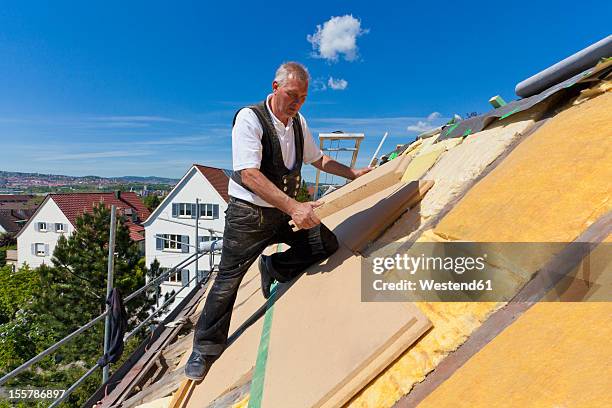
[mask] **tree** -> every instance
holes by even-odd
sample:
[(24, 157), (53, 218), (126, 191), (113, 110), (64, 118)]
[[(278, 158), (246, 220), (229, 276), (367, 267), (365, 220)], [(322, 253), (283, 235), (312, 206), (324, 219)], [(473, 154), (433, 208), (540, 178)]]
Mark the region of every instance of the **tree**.
[(0, 247), (7, 247), (16, 245), (17, 243), (16, 237), (14, 233), (10, 232), (3, 232), (5, 233), (0, 233)]
[(297, 202), (307, 202), (312, 200), (312, 198), (308, 192), (308, 188), (306, 183), (303, 179), (300, 188), (296, 197)]
[(6, 266), (0, 269), (0, 324), (11, 321), (22, 307), (32, 301), (40, 286), (37, 274), (26, 265), (14, 272), (10, 266)]
[(161, 201), (160, 197), (154, 194), (150, 194), (146, 196), (145, 196), (143, 200), (143, 202), (145, 205), (151, 212), (154, 211), (161, 202)]
[[(94, 207), (91, 213), (86, 213), (76, 219), (76, 231), (67, 238), (61, 236), (53, 253), (52, 266), (42, 265), (33, 272), (37, 285), (29, 302), (20, 305), (12, 320), (0, 327), (0, 365), (3, 371), (10, 370), (48, 347), (105, 311), (110, 210), (102, 204)], [(22, 384), (50, 388), (67, 388), (92, 366), (103, 353), (103, 337), (104, 323), (99, 323), (63, 346), (54, 354), (38, 362), (35, 370), (29, 370), (14, 380), (15, 384)], [(129, 232), (124, 220), (119, 218), (116, 231), (114, 286), (125, 296), (144, 285), (146, 272), (144, 260), (140, 258), (137, 244), (130, 239)], [(130, 330), (147, 316), (152, 302), (149, 296), (141, 295), (126, 304), (130, 318)], [(69, 406), (81, 406), (99, 384), (101, 373), (96, 373), (69, 398)], [(7, 311), (16, 308), (8, 301)], [(129, 354), (130, 349), (127, 345), (123, 359)], [(131, 344), (135, 344), (139, 339), (133, 339)]]

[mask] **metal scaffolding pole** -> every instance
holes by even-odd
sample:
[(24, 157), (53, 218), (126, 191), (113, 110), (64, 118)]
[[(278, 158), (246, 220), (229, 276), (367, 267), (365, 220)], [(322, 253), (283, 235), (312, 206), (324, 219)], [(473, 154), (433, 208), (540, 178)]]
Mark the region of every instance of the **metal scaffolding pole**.
[[(194, 242), (196, 246), (195, 249), (196, 254), (198, 254), (199, 254), (199, 236), (198, 238), (199, 228), (200, 206), (199, 199), (196, 199), (196, 204), (195, 227), (195, 238)], [(199, 278), (198, 275), (199, 271), (199, 267), (198, 261), (199, 257), (196, 255), (195, 264), (195, 270), (196, 282), (199, 282)]]
[[(113, 287), (114, 257), (115, 243), (116, 227), (117, 223), (116, 214), (116, 206), (112, 204), (111, 209), (110, 234), (109, 239), (107, 275), (107, 284), (106, 299), (108, 300)], [(107, 355), (110, 345), (110, 307), (109, 303), (106, 303), (106, 312), (104, 338), (104, 354)], [(110, 363), (103, 367), (103, 378), (102, 382), (105, 383), (108, 381), (110, 368)]]

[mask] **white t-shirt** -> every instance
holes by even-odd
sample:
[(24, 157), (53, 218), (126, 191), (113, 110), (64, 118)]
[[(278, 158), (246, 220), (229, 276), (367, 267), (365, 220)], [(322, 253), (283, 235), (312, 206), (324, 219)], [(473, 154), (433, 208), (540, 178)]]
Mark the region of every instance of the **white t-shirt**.
[[(243, 108), (238, 113), (235, 124), (232, 130), (232, 154), (234, 171), (242, 170), (248, 168), (260, 168), (262, 157), (262, 141), (263, 129), (256, 114), (250, 108)], [(293, 169), (296, 161), (295, 143), (292, 118), (289, 119), (287, 126), (274, 116), (270, 107), (270, 99), (272, 95), (267, 95), (266, 106), (271, 116), (281, 147), (284, 164), (289, 169)], [(304, 141), (303, 163), (309, 164), (320, 159), (324, 155), (315, 142), (303, 116), (299, 113)], [(249, 191), (230, 179), (228, 190), (229, 195), (264, 207), (274, 207), (255, 194)]]

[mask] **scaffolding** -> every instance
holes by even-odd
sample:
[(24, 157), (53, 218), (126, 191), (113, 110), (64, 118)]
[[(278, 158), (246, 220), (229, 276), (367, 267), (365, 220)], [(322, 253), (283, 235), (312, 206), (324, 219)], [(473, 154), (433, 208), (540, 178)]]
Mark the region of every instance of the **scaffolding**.
[[(196, 267), (196, 273), (181, 286), (178, 290), (172, 293), (160, 306), (156, 300), (156, 307), (149, 316), (142, 321), (123, 338), (124, 343), (135, 335), (164, 311), (176, 298), (182, 292), (189, 288), (191, 283), (195, 281), (196, 285), (186, 293), (185, 298), (189, 298), (208, 284), (215, 270), (215, 254), (219, 254), (222, 246), (222, 237), (211, 241), (201, 243), (196, 239), (196, 245), (182, 244), (195, 248), (195, 252), (187, 257), (171, 268), (164, 271), (141, 287), (124, 298), (124, 305), (154, 286), (159, 290), (160, 285), (172, 274), (185, 267), (195, 263)], [(38, 354), (11, 371), (3, 375), (0, 379), (0, 386), (27, 370), (33, 365), (71, 341), (101, 321), (105, 320), (104, 354), (108, 351), (109, 315), (109, 307), (106, 311), (83, 325)], [(58, 406), (64, 401), (89, 377), (99, 369), (103, 369), (103, 385), (109, 382), (109, 364), (102, 366), (97, 362), (56, 399), (49, 406), (50, 408)], [(116, 209), (114, 204), (111, 208), (111, 219), (109, 227), (109, 252), (107, 286), (107, 297), (113, 286), (114, 252), (113, 247), (116, 229)], [(197, 270), (198, 260), (206, 255), (209, 255), (209, 269), (204, 276), (199, 276)], [(201, 227), (199, 227), (197, 217), (195, 225), (187, 224), (195, 229), (196, 238)], [(206, 228), (202, 228), (209, 231), (213, 237), (221, 232)], [(179, 221), (167, 220), (181, 224), (186, 224)], [(168, 239), (161, 236), (157, 236), (158, 239)], [(152, 333), (158, 327), (150, 329)], [(199, 199), (196, 204), (199, 208)]]
[[(335, 132), (331, 133), (319, 133), (320, 149), (325, 153), (331, 153), (328, 155), (338, 161), (340, 151), (341, 152), (351, 152), (349, 168), (354, 168), (361, 143), (365, 136), (363, 133), (354, 133)], [(321, 171), (317, 168), (314, 192), (314, 200), (316, 200), (319, 196), (320, 175)], [(331, 179), (328, 183), (328, 173), (325, 174), (324, 184), (330, 188), (333, 186), (334, 175), (331, 175)], [(353, 142), (351, 147), (350, 143), (347, 147), (347, 143)]]

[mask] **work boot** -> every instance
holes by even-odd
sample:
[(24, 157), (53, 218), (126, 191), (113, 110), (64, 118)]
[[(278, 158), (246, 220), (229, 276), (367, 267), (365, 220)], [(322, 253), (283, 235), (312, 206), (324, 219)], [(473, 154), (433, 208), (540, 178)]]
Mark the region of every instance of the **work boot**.
[(191, 354), (185, 366), (185, 376), (190, 379), (196, 381), (202, 381), (205, 377), (211, 366), (213, 359), (207, 358), (199, 352), (194, 350)]
[(274, 278), (270, 276), (266, 265), (266, 261), (269, 256), (261, 255), (258, 263), (261, 279), (261, 288), (264, 298), (269, 299), (271, 292), (271, 287), (274, 281)]

